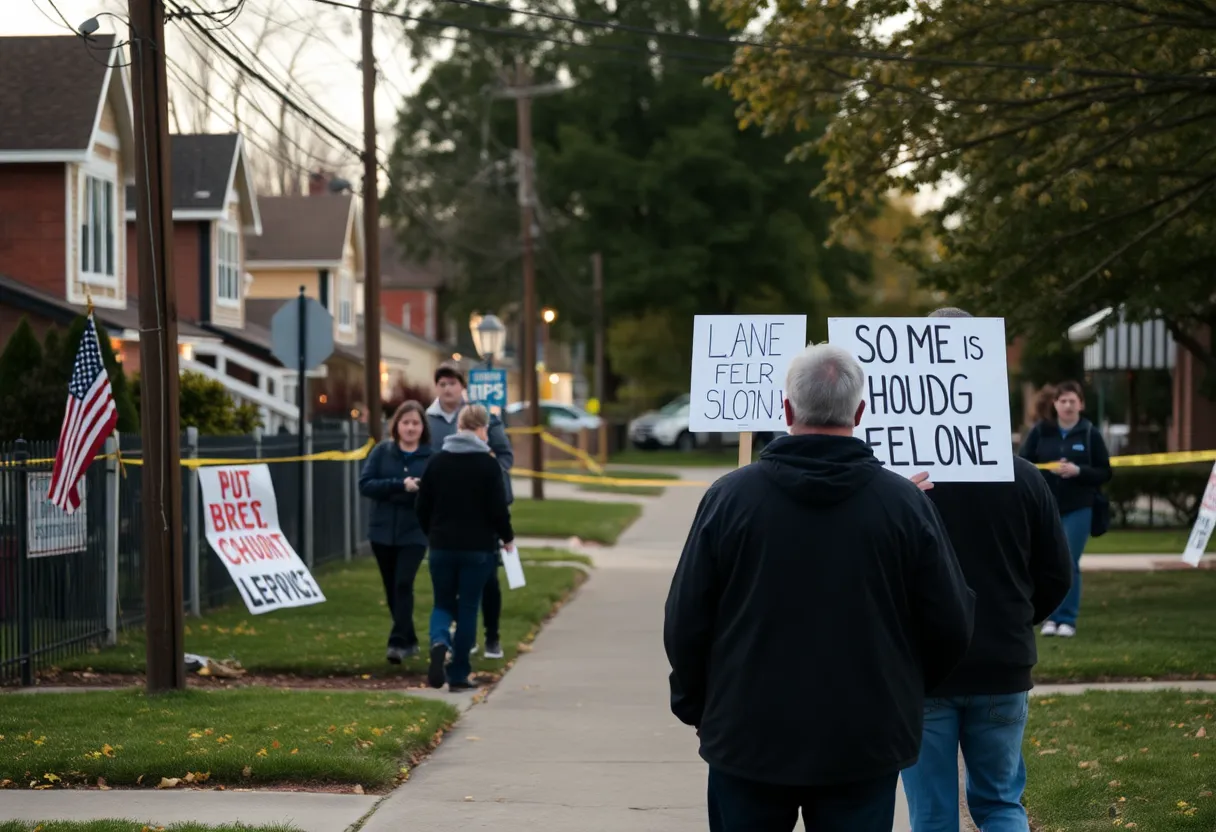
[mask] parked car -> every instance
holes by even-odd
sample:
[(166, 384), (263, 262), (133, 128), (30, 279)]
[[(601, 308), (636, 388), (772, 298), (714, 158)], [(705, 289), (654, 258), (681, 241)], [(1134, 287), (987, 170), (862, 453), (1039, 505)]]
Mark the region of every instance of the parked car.
[[(581, 430), (598, 430), (602, 422), (601, 418), (573, 405), (550, 401), (540, 401), (541, 423), (555, 430), (575, 433)], [(526, 424), (528, 419), (528, 402), (516, 402), (507, 406), (505, 422), (509, 426), (521, 426)]]
[[(629, 440), (636, 447), (643, 449), (674, 449), (682, 451), (688, 451), (709, 445), (713, 434), (704, 432), (692, 433), (689, 429), (689, 395), (683, 395), (671, 401), (658, 410), (644, 414), (633, 420), (628, 427)], [(753, 442), (756, 447), (763, 447), (774, 438), (772, 432), (761, 432), (754, 435)], [(737, 446), (739, 441), (739, 433), (721, 433), (722, 445)]]

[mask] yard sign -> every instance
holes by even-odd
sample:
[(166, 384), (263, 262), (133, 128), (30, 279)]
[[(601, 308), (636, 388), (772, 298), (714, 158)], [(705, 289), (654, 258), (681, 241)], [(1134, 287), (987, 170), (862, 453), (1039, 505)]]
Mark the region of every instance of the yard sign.
[(205, 533), (210, 545), (227, 569), (251, 613), (260, 614), (280, 609), (322, 603), (325, 598), (312, 576), (281, 530), (277, 514), (277, 502), (267, 464), (203, 467), (198, 470), (204, 503)]

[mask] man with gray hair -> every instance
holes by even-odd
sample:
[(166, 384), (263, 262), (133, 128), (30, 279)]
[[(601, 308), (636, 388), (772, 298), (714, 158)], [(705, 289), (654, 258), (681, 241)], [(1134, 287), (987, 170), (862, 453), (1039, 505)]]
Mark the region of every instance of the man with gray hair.
[(822, 832), (891, 832), (898, 772), (915, 763), (920, 749), (924, 692), (940, 683), (964, 655), (971, 636), (972, 598), (935, 509), (917, 485), (883, 467), (866, 444), (852, 436), (864, 410), (862, 367), (847, 351), (827, 344), (809, 347), (791, 361), (783, 405), (790, 432), (767, 446), (758, 461), (720, 478), (702, 498), (667, 599), (664, 639), (670, 666), (672, 713), (697, 730), (709, 773), (709, 827), (712, 832), (791, 832), (801, 810), (807, 829)]

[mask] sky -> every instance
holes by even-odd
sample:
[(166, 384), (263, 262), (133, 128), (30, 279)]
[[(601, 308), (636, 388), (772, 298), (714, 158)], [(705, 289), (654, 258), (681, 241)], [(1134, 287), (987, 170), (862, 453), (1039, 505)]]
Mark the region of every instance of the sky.
[[(359, 146), (362, 129), (362, 81), (359, 66), (359, 14), (355, 11), (328, 7), (309, 0), (248, 0), (230, 30), (246, 44), (255, 44), (267, 18), (282, 26), (266, 39), (258, 54), (284, 81), (288, 76), (287, 67), (298, 49), (297, 70), (291, 74), (301, 86), (292, 94), (300, 103), (326, 111), (325, 120), (334, 123), (340, 134)], [(204, 74), (195, 49), (204, 49), (214, 55), (214, 69), (209, 88), (217, 100), (210, 123), (204, 129), (190, 123), (184, 127), (217, 131), (233, 129), (231, 81), (238, 74), (234, 66), (183, 22), (167, 23), (168, 55), (177, 66), (170, 68), (169, 81), (175, 102), (182, 101), (180, 118), (189, 123), (203, 94), (197, 79)], [(5, 14), (0, 17), (0, 35), (68, 34), (55, 8), (75, 26), (101, 12), (119, 13), (125, 21), (126, 0), (4, 0)], [(376, 49), (381, 75), (377, 98), (377, 120), (383, 149), (391, 139), (395, 116), (403, 94), (414, 90), (421, 79), (411, 68), (407, 50), (394, 35), (396, 21), (377, 17)], [(277, 147), (272, 140), (277, 131), (266, 118), (277, 117), (277, 100), (254, 83), (248, 83), (241, 95), (252, 98), (239, 105), (243, 122), (257, 135), (252, 140), (267, 150)], [(314, 143), (321, 142), (296, 120), (294, 138), (301, 152), (314, 150)], [(102, 32), (116, 32), (125, 40), (125, 22), (107, 16), (100, 18)], [(194, 0), (189, 6), (216, 9), (229, 7), (229, 0)], [(335, 159), (345, 157), (335, 141), (327, 139), (332, 146)]]

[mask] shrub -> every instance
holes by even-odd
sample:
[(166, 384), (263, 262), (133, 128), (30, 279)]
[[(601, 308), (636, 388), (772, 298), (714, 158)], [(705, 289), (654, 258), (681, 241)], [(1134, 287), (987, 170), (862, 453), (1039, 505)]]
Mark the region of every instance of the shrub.
[(1128, 517), (1139, 497), (1152, 497), (1167, 502), (1187, 527), (1194, 523), (1199, 511), (1199, 506), (1212, 467), (1206, 464), (1180, 465), (1118, 468), (1114, 470), (1114, 475), (1104, 490), (1110, 501), (1118, 522), (1126, 526)]
[[(201, 435), (247, 435), (262, 425), (260, 412), (256, 406), (248, 403), (237, 404), (221, 381), (211, 379), (201, 373), (186, 370), (179, 374), (179, 418), (181, 428), (196, 427)], [(136, 401), (140, 399), (141, 381), (137, 376), (133, 383)]]

